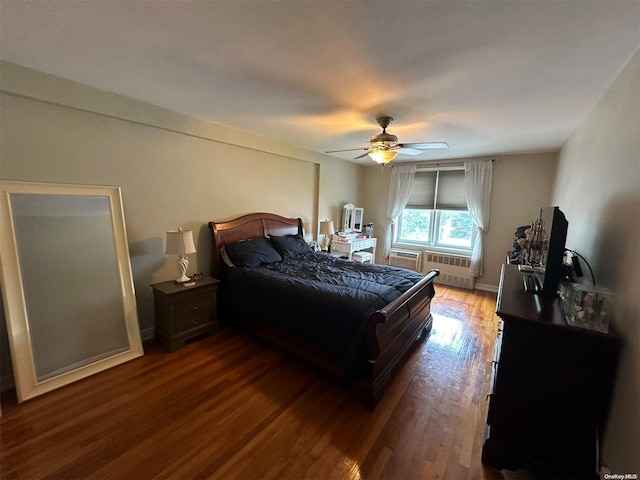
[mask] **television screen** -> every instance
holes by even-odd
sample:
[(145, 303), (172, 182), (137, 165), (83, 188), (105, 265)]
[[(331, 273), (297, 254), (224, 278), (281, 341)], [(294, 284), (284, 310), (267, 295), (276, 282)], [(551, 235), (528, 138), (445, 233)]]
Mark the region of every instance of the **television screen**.
[(539, 218), (532, 226), (528, 233), (527, 244), (528, 250), (525, 255), (524, 271), (530, 270), (530, 273), (524, 273), (524, 284), (525, 290), (541, 294), (545, 296), (556, 296), (558, 288), (562, 275), (562, 268), (565, 249), (565, 244), (568, 227), (568, 223), (563, 212), (557, 206), (541, 208)]
[(568, 228), (568, 223), (563, 212), (557, 207), (547, 207), (541, 209), (541, 217), (544, 225), (549, 225), (549, 239), (545, 257), (544, 270), (543, 294), (550, 296), (557, 295), (558, 288), (562, 273), (562, 268), (565, 249), (565, 245)]

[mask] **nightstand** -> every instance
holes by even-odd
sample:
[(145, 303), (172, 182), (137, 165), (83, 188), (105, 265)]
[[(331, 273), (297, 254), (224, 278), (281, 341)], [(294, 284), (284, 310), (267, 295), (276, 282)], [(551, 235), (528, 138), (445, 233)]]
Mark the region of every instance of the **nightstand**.
[(155, 339), (170, 351), (174, 351), (182, 347), (186, 341), (202, 334), (215, 334), (219, 329), (219, 324), (217, 318), (217, 293), (219, 280), (209, 277), (201, 277), (196, 281), (196, 285), (189, 287), (169, 281), (151, 285), (154, 295), (156, 325), (155, 326)]

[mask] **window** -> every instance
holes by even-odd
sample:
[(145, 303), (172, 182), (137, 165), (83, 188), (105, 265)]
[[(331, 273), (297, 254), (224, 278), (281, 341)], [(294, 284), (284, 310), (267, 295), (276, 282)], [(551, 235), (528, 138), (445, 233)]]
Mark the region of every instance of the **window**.
[(449, 248), (471, 250), (474, 231), (472, 220), (467, 210), (465, 190), (464, 170), (441, 170), (437, 171), (417, 171), (408, 202), (400, 218), (396, 232), (397, 242), (418, 244)]

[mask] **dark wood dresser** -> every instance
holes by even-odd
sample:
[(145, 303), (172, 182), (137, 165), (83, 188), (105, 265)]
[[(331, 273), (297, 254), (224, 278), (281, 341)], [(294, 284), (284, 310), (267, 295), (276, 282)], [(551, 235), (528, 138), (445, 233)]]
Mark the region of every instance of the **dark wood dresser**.
[(495, 345), (487, 422), (487, 435), (482, 454), (482, 462), (497, 469), (526, 469), (543, 478), (598, 478), (598, 446), (608, 412), (619, 347), (615, 333), (605, 334), (567, 325), (558, 298), (548, 298), (524, 291), (523, 276), (516, 265), (503, 265), (498, 295), (496, 313), (502, 319)]
[(169, 281), (151, 285), (154, 293), (155, 314), (156, 318), (155, 331), (156, 340), (170, 351), (174, 351), (183, 346), (186, 341), (202, 334), (214, 334), (220, 329), (217, 317), (217, 293), (219, 280), (209, 277), (201, 277), (196, 281), (196, 285), (188, 287)]

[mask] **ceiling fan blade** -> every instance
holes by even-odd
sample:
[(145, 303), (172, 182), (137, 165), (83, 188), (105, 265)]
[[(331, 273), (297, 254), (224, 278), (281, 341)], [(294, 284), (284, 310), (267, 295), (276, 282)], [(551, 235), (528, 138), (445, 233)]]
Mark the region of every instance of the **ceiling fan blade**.
[(398, 144), (397, 146), (401, 148), (410, 148), (423, 150), (430, 149), (445, 149), (450, 147), (446, 142), (424, 142), (422, 143), (408, 143)]
[(353, 158), (355, 159), (359, 159), (364, 157), (368, 155), (369, 151), (368, 153), (369, 148), (368, 150), (367, 148), (367, 152), (360, 155), (356, 157)]
[(360, 148), (355, 148), (343, 149), (326, 151), (323, 153), (334, 153), (352, 151), (365, 150), (369, 151), (369, 147), (358, 147)]
[(413, 155), (419, 155), (425, 152), (414, 148), (410, 148), (402, 147), (398, 149), (400, 154)]

